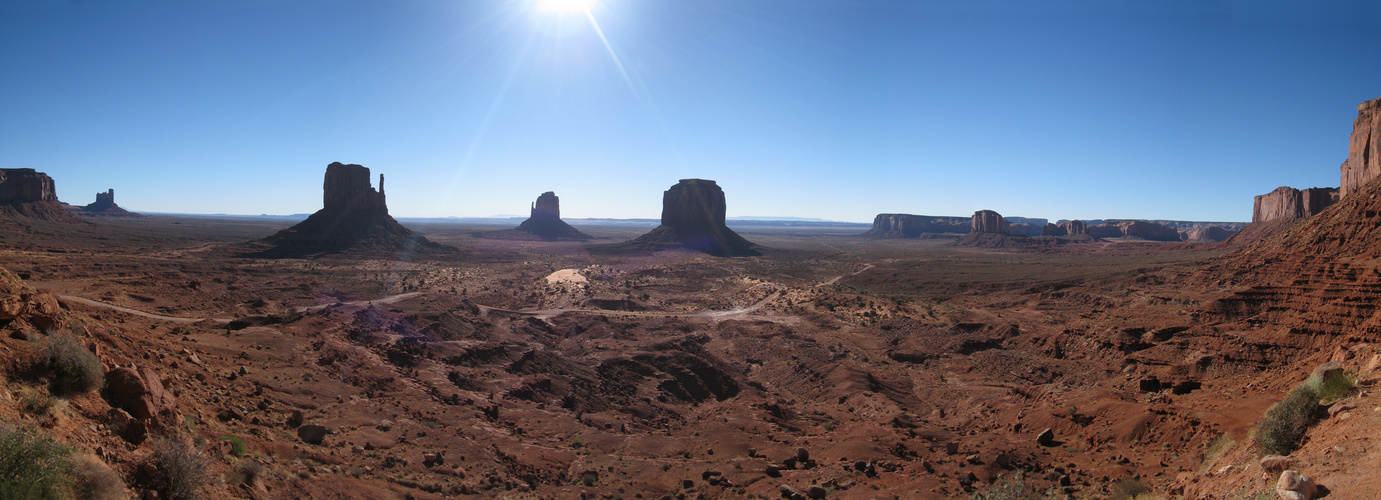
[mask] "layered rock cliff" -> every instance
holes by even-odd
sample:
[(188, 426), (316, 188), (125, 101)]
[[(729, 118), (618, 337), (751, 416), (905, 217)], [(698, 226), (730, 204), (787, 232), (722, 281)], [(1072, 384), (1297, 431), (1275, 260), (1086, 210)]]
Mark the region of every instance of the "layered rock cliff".
[(1139, 220), (1111, 220), (1102, 224), (1086, 227), (1086, 233), (1096, 238), (1115, 238), (1124, 237), (1156, 241), (1181, 241), (1179, 231), (1171, 227), (1152, 222)]
[(453, 248), (434, 243), (404, 227), (388, 214), (381, 175), (379, 191), (370, 186), (370, 170), (360, 165), (335, 162), (329, 165), (325, 175), (323, 201), (324, 207), (300, 223), (269, 237), (265, 240), (276, 247), (264, 253), (270, 256), (280, 254), (287, 255), (325, 253), (353, 250), (389, 252), (453, 251)]
[(554, 193), (549, 191), (540, 195), (532, 205), (529, 219), (525, 220), (516, 230), (527, 233), (549, 240), (564, 239), (590, 239), (591, 237), (583, 233), (561, 220), (560, 216), (559, 199)]
[(956, 217), (942, 217), (889, 213), (884, 213), (876, 216), (871, 229), (861, 235), (865, 237), (878, 238), (917, 238), (924, 234), (964, 234), (970, 231), (971, 223), (970, 218)]
[(62, 222), (81, 222), (57, 201), (54, 181), (48, 174), (25, 168), (17, 169), (0, 169), (0, 216), (38, 219)]
[(975, 212), (971, 219), (970, 233), (999, 234), (1005, 235), (1009, 234), (1010, 224), (999, 213), (989, 210), (981, 210)]
[(724, 192), (713, 180), (683, 179), (664, 192), (661, 225), (646, 234), (629, 242), (625, 246), (652, 250), (670, 247), (681, 247), (721, 256), (736, 256), (759, 255), (755, 245), (740, 236), (726, 226), (726, 204)]
[(1381, 98), (1364, 102), (1357, 107), (1358, 113), (1349, 142), (1348, 159), (1340, 166), (1341, 182), (1339, 190), (1339, 198), (1345, 197), (1381, 174)]
[(1312, 188), (1301, 190), (1286, 186), (1282, 186), (1269, 193), (1254, 197), (1252, 223), (1279, 220), (1289, 220), (1306, 218), (1321, 212), (1328, 207), (1336, 203), (1339, 198), (1340, 192), (1339, 188)]

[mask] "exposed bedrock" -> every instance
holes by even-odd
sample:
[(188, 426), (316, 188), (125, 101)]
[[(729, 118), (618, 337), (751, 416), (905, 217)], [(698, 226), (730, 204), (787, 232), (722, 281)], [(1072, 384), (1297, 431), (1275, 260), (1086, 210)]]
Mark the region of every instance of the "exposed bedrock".
[(1341, 182), (1339, 190), (1339, 197), (1345, 197), (1381, 174), (1381, 98), (1365, 101), (1357, 107), (1358, 113), (1349, 142), (1348, 159), (1340, 166)]
[(1340, 192), (1339, 188), (1310, 188), (1301, 190), (1286, 186), (1282, 186), (1268, 193), (1254, 197), (1252, 223), (1267, 222), (1275, 220), (1289, 220), (1306, 218), (1321, 212), (1338, 201)]

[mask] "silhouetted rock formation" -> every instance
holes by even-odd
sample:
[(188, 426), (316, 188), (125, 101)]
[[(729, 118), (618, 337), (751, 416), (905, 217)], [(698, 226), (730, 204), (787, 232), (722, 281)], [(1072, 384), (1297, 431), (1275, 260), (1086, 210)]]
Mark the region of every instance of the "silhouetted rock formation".
[(1340, 166), (1341, 180), (1339, 198), (1345, 197), (1381, 174), (1381, 98), (1363, 102), (1357, 107), (1358, 115), (1354, 122), (1354, 128), (1349, 141), (1348, 159)]
[(78, 213), (85, 215), (120, 216), (133, 216), (137, 215), (118, 206), (114, 201), (114, 190), (110, 189), (104, 193), (96, 193), (96, 201), (79, 209)]
[(1254, 201), (1252, 222), (1267, 222), (1275, 220), (1289, 220), (1306, 218), (1321, 212), (1338, 201), (1339, 197), (1339, 188), (1312, 188), (1301, 190), (1282, 186), (1269, 193), (1254, 197)]
[(564, 239), (590, 239), (591, 237), (575, 229), (560, 218), (559, 199), (554, 193), (549, 191), (540, 195), (531, 207), (530, 218), (518, 226), (517, 231), (529, 233), (549, 240)]
[(740, 236), (726, 226), (726, 201), (722, 190), (713, 180), (683, 179), (664, 192), (661, 225), (624, 245), (652, 249), (681, 247), (721, 256), (740, 256), (759, 255), (755, 245)]
[(353, 250), (392, 252), (399, 251), (442, 251), (454, 249), (428, 241), (401, 225), (389, 215), (386, 206), (382, 174), (378, 191), (371, 187), (369, 169), (360, 165), (335, 163), (329, 165), (325, 174), (323, 199), (324, 207), (300, 223), (269, 237), (266, 241), (276, 246), (266, 254), (304, 254)]
[(989, 210), (981, 210), (974, 213), (971, 220), (971, 233), (1001, 234), (1004, 235), (1009, 234), (1010, 224), (999, 213)]
[(62, 222), (82, 222), (63, 207), (56, 197), (54, 180), (46, 174), (25, 168), (18, 169), (0, 169), (0, 214), (9, 217), (20, 217)]
[(861, 235), (876, 238), (917, 238), (924, 234), (966, 234), (970, 229), (970, 219), (961, 217), (940, 217), (903, 214), (892, 214), (884, 213), (876, 216), (872, 228)]

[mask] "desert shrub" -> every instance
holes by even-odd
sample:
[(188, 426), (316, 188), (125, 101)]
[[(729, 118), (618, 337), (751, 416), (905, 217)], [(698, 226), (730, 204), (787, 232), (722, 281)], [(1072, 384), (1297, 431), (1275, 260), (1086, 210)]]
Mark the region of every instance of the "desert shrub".
[(53, 375), (51, 388), (55, 394), (76, 394), (100, 388), (104, 383), (102, 368), (98, 358), (86, 348), (76, 336), (63, 332), (49, 336), (39, 350), (39, 363)]
[(120, 500), (126, 498), (125, 491), (125, 486), (119, 475), (96, 457), (89, 455), (83, 455), (76, 460), (76, 480), (74, 490), (76, 498), (91, 500)]
[(1268, 410), (1257, 428), (1257, 439), (1263, 454), (1288, 455), (1297, 449), (1308, 428), (1317, 421), (1320, 408), (1318, 404), (1319, 393), (1314, 384), (1306, 383), (1295, 388), (1281, 401)]
[(56, 398), (42, 389), (27, 387), (16, 392), (20, 410), (35, 415), (40, 422), (49, 423), (54, 422), (58, 419), (66, 405), (66, 401)]
[(232, 448), (231, 454), (238, 457), (245, 455), (246, 448), (242, 438), (235, 436), (224, 436), (219, 439), (222, 441), (230, 441)]
[(1349, 396), (1355, 391), (1356, 387), (1354, 378), (1350, 375), (1340, 371), (1333, 371), (1321, 379), (1314, 379), (1312, 378), (1308, 381), (1315, 386), (1318, 392), (1319, 400), (1324, 403), (1328, 403), (1342, 399)]
[(176, 440), (164, 437), (160, 437), (155, 440), (153, 457), (162, 480), (161, 486), (166, 497), (172, 500), (190, 500), (200, 498), (200, 491), (208, 478), (206, 471), (207, 462), (205, 457), (198, 451)]
[(1204, 455), (1202, 463), (1206, 467), (1211, 466), (1220, 458), (1235, 447), (1237, 443), (1227, 434), (1222, 434), (1210, 441)]
[(41, 499), (57, 499), (67, 497), (75, 473), (68, 448), (48, 437), (27, 429), (0, 427), (0, 493), (6, 498)]
[(1041, 498), (1034, 494), (1026, 484), (1021, 473), (1002, 476), (995, 482), (987, 488), (974, 494), (972, 500), (1028, 500)]
[(1150, 497), (1151, 490), (1141, 482), (1135, 479), (1124, 479), (1113, 486), (1109, 493), (1112, 500), (1138, 500), (1145, 496)]

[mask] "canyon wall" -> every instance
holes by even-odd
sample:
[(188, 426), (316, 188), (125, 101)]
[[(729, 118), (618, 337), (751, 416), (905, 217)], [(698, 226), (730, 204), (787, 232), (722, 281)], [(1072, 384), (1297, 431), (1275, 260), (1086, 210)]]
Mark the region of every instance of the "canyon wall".
[(1364, 102), (1357, 107), (1358, 115), (1354, 122), (1354, 129), (1349, 140), (1348, 159), (1340, 166), (1341, 182), (1339, 190), (1339, 198), (1345, 197), (1376, 177), (1381, 174), (1381, 98)]
[(1268, 193), (1254, 197), (1252, 222), (1267, 222), (1275, 220), (1283, 220), (1307, 218), (1322, 211), (1336, 202), (1340, 197), (1340, 188), (1312, 188), (1301, 190), (1282, 186)]

